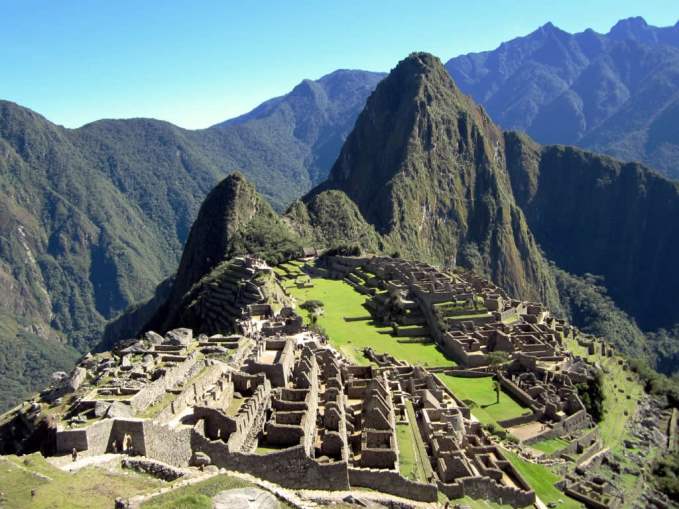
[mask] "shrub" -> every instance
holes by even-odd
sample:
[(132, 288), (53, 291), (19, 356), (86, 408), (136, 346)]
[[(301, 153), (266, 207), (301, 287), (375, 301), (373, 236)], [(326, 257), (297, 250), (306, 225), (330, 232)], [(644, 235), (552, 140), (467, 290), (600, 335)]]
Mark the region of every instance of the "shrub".
[(322, 301), (318, 300), (308, 300), (300, 304), (300, 308), (304, 309), (310, 312), (312, 312), (318, 309), (320, 309), (324, 307), (324, 303)]

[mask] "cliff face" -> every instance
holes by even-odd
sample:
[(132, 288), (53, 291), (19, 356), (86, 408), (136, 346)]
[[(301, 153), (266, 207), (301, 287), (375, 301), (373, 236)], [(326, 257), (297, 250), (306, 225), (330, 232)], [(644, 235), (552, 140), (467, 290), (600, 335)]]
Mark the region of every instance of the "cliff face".
[(437, 58), (427, 54), (413, 54), (401, 62), (376, 88), (358, 119), (326, 181), (304, 198), (305, 203), (312, 203), (321, 192), (331, 189), (342, 191), (355, 202), (364, 218), (383, 236), (385, 245), (395, 247), (402, 255), (430, 261), (449, 267), (460, 264), (479, 270), (510, 291), (525, 298), (545, 301), (554, 307), (558, 302), (553, 278), (528, 228), (522, 212), (514, 200), (504, 158), (504, 139), (502, 133), (490, 120), (484, 111), (459, 91)]
[(643, 329), (668, 328), (679, 321), (676, 299), (679, 294), (679, 270), (675, 267), (679, 253), (679, 185), (666, 179), (636, 163), (625, 163), (570, 147), (556, 146), (541, 147), (514, 133), (507, 133), (507, 159), (515, 195), (526, 216), (531, 229), (547, 256), (568, 272), (576, 274), (592, 273), (603, 276), (609, 294), (621, 308), (633, 316)]

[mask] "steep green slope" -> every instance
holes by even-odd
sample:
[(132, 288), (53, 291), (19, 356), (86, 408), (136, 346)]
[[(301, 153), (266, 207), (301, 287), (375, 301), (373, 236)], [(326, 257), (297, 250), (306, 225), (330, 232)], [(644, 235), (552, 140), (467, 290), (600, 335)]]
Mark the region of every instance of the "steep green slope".
[[(652, 331), (660, 327), (670, 329), (679, 322), (676, 300), (679, 295), (679, 271), (675, 262), (679, 256), (679, 225), (675, 219), (679, 216), (679, 185), (635, 163), (624, 163), (573, 148), (560, 146), (540, 147), (521, 134), (506, 133), (507, 159), (515, 197), (525, 213), (531, 229), (547, 256), (562, 269), (576, 275), (596, 274), (615, 304), (634, 319), (643, 331)], [(650, 342), (657, 351), (659, 367), (667, 368), (674, 349), (666, 345), (661, 349), (659, 340)], [(625, 339), (630, 344), (640, 344), (639, 334), (628, 324)], [(667, 333), (662, 340), (667, 343)], [(629, 352), (639, 351), (638, 347)]]
[(30, 331), (30, 326), (25, 322), (20, 322), (14, 317), (0, 312), (0, 372), (4, 380), (0, 394), (0, 409), (8, 408), (31, 393), (43, 389), (50, 381), (50, 374), (56, 371), (70, 370), (73, 364), (80, 355), (73, 348), (59, 341), (44, 338)]
[(286, 213), (285, 218), (293, 229), (309, 244), (321, 248), (356, 247), (368, 252), (377, 252), (385, 249), (385, 244), (372, 226), (366, 223), (357, 206), (343, 191), (329, 190), (314, 195), (306, 202), (299, 200), (293, 203)]
[(603, 276), (610, 296), (625, 310), (637, 319), (643, 329), (651, 329), (676, 323), (679, 319), (675, 296), (679, 291), (679, 272), (675, 264), (679, 253), (679, 224), (674, 219), (679, 217), (679, 185), (637, 164), (620, 162), (573, 148), (558, 146), (539, 147), (512, 133), (507, 133), (509, 168), (518, 202), (524, 211), (533, 232), (548, 256), (562, 268), (575, 274), (591, 273)]
[(419, 53), (410, 56), (398, 64), (370, 97), (327, 180), (303, 199), (310, 204), (320, 192), (330, 189), (341, 190), (355, 202), (364, 217), (384, 238), (386, 244), (398, 247), (401, 254), (450, 267), (459, 264), (471, 267), (487, 275), (513, 293), (526, 298), (545, 301), (558, 308), (558, 298), (553, 277), (528, 229), (522, 212), (515, 204), (503, 157), (503, 136), (483, 111), (457, 89), (438, 59), (430, 55)]

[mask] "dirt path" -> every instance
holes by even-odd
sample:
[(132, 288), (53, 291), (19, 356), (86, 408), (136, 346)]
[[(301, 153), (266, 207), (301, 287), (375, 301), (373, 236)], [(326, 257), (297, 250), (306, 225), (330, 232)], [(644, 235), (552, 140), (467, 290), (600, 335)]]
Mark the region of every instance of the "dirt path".
[(81, 457), (74, 462), (72, 459), (71, 455), (56, 456), (46, 458), (49, 463), (58, 468), (64, 471), (70, 472), (74, 472), (86, 467), (106, 464), (115, 461), (119, 461), (124, 455), (107, 453), (108, 454)]

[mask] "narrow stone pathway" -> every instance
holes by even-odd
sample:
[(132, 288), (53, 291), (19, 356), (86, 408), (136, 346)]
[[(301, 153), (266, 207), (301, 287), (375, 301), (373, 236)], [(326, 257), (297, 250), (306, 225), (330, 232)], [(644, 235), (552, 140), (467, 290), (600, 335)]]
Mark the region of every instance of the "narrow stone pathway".
[(106, 464), (115, 460), (119, 460), (124, 456), (120, 454), (105, 453), (107, 454), (81, 457), (74, 462), (72, 459), (71, 455), (55, 456), (46, 458), (49, 463), (58, 468), (64, 471), (71, 472), (75, 472), (83, 468), (90, 466)]

